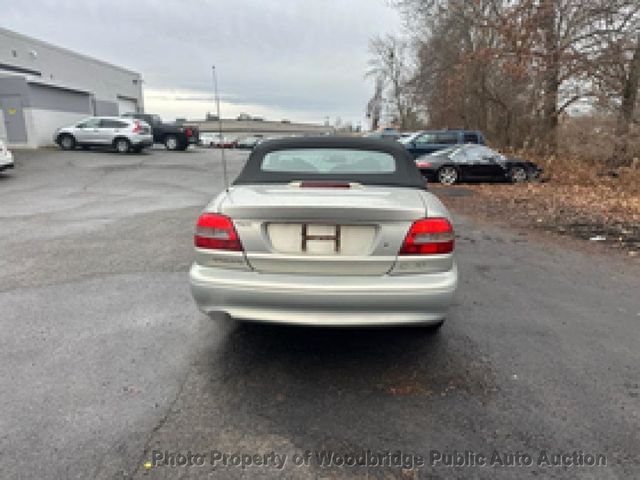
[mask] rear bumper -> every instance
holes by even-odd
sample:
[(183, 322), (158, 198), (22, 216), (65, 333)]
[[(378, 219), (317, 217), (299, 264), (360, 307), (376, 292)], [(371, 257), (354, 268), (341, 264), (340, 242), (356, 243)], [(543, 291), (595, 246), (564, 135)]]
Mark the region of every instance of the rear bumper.
[(542, 168), (535, 166), (528, 168), (527, 173), (529, 179), (538, 179), (545, 172)]
[(153, 145), (153, 137), (150, 133), (149, 135), (140, 135), (132, 136), (130, 139), (132, 145), (138, 147), (149, 147)]
[(13, 154), (9, 151), (0, 150), (0, 171), (2, 171), (8, 169), (14, 168), (14, 165)]
[(427, 180), (434, 181), (437, 179), (437, 173), (435, 170), (426, 168), (421, 168), (419, 169), (423, 177), (427, 179)]
[(190, 281), (192, 294), (200, 309), (207, 314), (222, 312), (239, 319), (274, 323), (325, 326), (360, 326), (426, 324), (437, 323), (443, 319), (452, 301), (457, 285), (457, 268), (455, 264), (451, 270), (442, 273), (372, 276), (320, 276), (285, 274), (267, 274), (248, 271), (205, 267), (195, 264), (190, 269)]

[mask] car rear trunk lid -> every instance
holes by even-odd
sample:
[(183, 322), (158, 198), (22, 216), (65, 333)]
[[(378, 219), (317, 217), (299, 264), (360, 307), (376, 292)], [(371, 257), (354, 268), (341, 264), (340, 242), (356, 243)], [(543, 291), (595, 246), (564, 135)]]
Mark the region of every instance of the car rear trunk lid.
[(248, 263), (255, 271), (275, 273), (299, 273), (337, 275), (380, 275), (389, 271), (393, 266), (405, 236), (413, 221), (426, 215), (425, 206), (418, 189), (351, 184), (348, 188), (321, 188), (303, 188), (297, 183), (266, 185), (244, 185), (232, 187), (219, 206), (220, 212), (232, 219), (242, 243)]

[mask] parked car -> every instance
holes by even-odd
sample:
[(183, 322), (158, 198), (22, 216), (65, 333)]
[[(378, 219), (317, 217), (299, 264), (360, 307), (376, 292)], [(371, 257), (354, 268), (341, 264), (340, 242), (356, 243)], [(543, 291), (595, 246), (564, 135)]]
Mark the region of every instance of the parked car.
[(453, 299), (458, 277), (454, 253), (454, 233), (449, 213), (436, 196), (428, 192), (413, 159), (403, 147), (395, 142), (349, 137), (308, 137), (265, 141), (252, 151), (243, 169), (232, 185), (216, 197), (198, 218), (195, 235), (195, 261), (190, 270), (190, 283), (193, 296), (200, 309), (208, 314), (221, 312), (238, 319), (286, 324), (322, 326), (395, 325), (405, 324), (440, 326)]
[(211, 147), (220, 148), (235, 148), (237, 144), (238, 140), (233, 137), (222, 136), (218, 133), (205, 132), (200, 134), (200, 145)]
[(249, 136), (251, 137), (246, 137), (237, 141), (236, 148), (243, 149), (251, 149), (255, 148), (258, 144), (262, 142), (263, 138), (256, 136)]
[(454, 145), (470, 143), (484, 145), (485, 141), (484, 137), (479, 131), (459, 130), (444, 130), (440, 131), (423, 131), (416, 134), (408, 141), (402, 142), (406, 149), (416, 158), (422, 155), (434, 152)]
[(421, 134), (423, 132), (406, 132), (402, 134), (401, 135), (399, 139), (398, 137), (398, 142), (406, 146), (408, 144), (415, 140), (415, 138)]
[(95, 147), (107, 147), (115, 149), (118, 153), (139, 152), (153, 144), (153, 139), (150, 126), (146, 122), (131, 118), (109, 117), (89, 117), (73, 125), (57, 129), (54, 135), (54, 140), (63, 150), (72, 150), (79, 146), (84, 148)]
[(167, 150), (186, 150), (191, 145), (199, 145), (199, 129), (194, 126), (185, 126), (174, 123), (164, 123), (159, 115), (154, 114), (132, 113), (127, 113), (122, 116), (126, 118), (135, 118), (146, 122), (152, 127), (153, 139), (154, 143), (164, 144)]
[(14, 168), (14, 163), (13, 156), (12, 152), (8, 149), (6, 145), (2, 139), (0, 139), (0, 172), (10, 169)]
[(374, 138), (386, 140), (397, 140), (401, 138), (401, 134), (397, 130), (390, 128), (385, 128), (385, 129), (368, 133), (363, 136), (370, 138)]
[(211, 147), (215, 147), (217, 140), (217, 136), (214, 134), (207, 132), (202, 132), (199, 136), (199, 145), (204, 146)]
[(223, 136), (222, 137), (218, 136), (215, 143), (215, 147), (220, 148), (235, 148), (237, 143), (237, 139), (233, 137), (229, 137)]
[(494, 150), (483, 145), (476, 145), (466, 144), (452, 147), (419, 157), (416, 161), (417, 166), (425, 178), (438, 181), (444, 184), (453, 184), (460, 181), (469, 180), (489, 180), (508, 181), (516, 183), (538, 178), (543, 170), (532, 162), (509, 158)]

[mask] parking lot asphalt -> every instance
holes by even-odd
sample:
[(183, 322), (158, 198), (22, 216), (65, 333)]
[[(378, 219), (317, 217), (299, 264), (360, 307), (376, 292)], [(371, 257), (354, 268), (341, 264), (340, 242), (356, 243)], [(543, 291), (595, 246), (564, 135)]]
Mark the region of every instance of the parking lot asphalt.
[[(204, 149), (173, 153), (158, 149), (138, 156), (88, 151), (65, 152), (46, 150), (16, 152), (16, 170), (0, 177), (0, 478), (498, 478), (567, 478), (628, 479), (640, 477), (640, 276), (637, 268), (610, 257), (587, 254), (455, 215), (461, 286), (448, 321), (437, 335), (421, 329), (326, 330), (241, 324), (224, 318), (210, 319), (198, 312), (190, 297), (186, 273), (191, 262), (193, 225), (200, 209), (223, 188), (219, 152)], [(404, 469), (390, 455), (382, 466), (319, 465), (321, 451), (344, 455), (402, 453)], [(605, 456), (606, 466), (548, 466), (541, 455), (574, 454)], [(162, 464), (188, 455), (203, 454), (204, 465), (170, 466)], [(247, 153), (230, 151), (228, 157), (232, 177), (240, 170)], [(155, 452), (160, 465), (144, 468)], [(244, 457), (245, 467), (231, 465)], [(452, 457), (462, 467), (448, 466)]]

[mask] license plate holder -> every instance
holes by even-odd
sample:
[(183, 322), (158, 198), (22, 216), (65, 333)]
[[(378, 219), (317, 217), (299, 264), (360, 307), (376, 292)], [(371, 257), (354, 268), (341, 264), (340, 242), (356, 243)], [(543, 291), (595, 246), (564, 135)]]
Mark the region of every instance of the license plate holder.
[(341, 225), (332, 225), (310, 224), (304, 223), (302, 224), (301, 239), (301, 250), (306, 253), (311, 249), (315, 250), (316, 242), (333, 242), (333, 252), (340, 253), (341, 243)]

